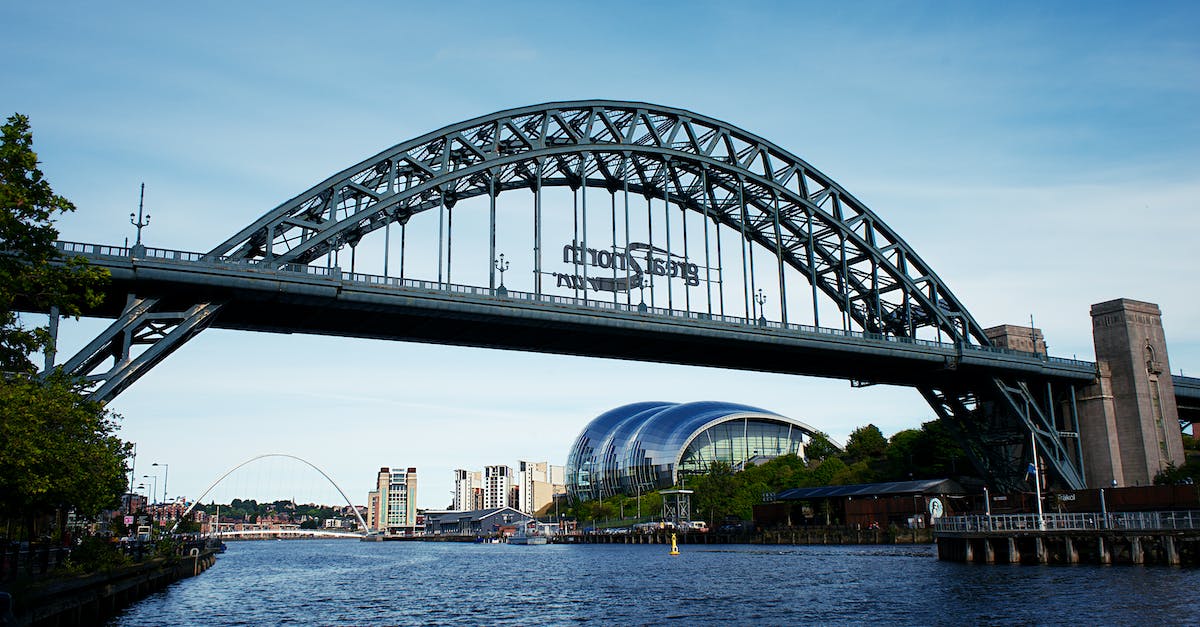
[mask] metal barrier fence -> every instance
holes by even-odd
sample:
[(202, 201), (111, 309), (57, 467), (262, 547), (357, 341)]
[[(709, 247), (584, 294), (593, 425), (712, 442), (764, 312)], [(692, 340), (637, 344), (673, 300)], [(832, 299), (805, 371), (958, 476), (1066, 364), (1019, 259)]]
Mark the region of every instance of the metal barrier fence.
[(60, 566), (70, 554), (69, 549), (45, 544), (33, 544), (12, 542), (0, 544), (0, 581), (8, 580), (23, 575), (30, 576), (47, 574)]
[(1039, 518), (1038, 514), (1015, 514), (952, 516), (938, 518), (934, 524), (934, 533), (973, 533), (1096, 530), (1134, 530), (1143, 531), (1186, 530), (1200, 530), (1200, 511), (1173, 511), (1169, 512), (1070, 513), (1044, 513)]
[[(259, 271), (296, 273), (332, 277), (361, 284), (430, 290), (556, 304), (687, 319), (748, 327), (776, 329), (806, 334), (844, 337), (884, 343), (912, 344), (950, 351), (966, 351), (1002, 354), (1071, 367), (1094, 369), (1094, 362), (1050, 356), (998, 347), (948, 343), (923, 339), (891, 336), (873, 333), (722, 315), (647, 306), (643, 304), (625, 304), (608, 301), (506, 290), (502, 293), (491, 288), (439, 282), (344, 272), (335, 267), (329, 268), (299, 264), (288, 264), (278, 267), (255, 260), (221, 257), (207, 258), (204, 253), (144, 247), (145, 258), (163, 261), (176, 261), (188, 264), (206, 264), (216, 267), (233, 265), (251, 268), (262, 266)], [(132, 248), (75, 242), (56, 241), (55, 246), (64, 253), (123, 258), (131, 257)]]

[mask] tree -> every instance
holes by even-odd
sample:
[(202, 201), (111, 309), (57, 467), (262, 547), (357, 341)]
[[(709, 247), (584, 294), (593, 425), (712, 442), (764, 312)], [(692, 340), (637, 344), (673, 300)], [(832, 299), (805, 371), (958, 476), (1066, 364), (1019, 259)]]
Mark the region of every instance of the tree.
[(850, 434), (845, 451), (846, 462), (851, 464), (861, 461), (869, 461), (882, 456), (887, 448), (887, 440), (878, 427), (873, 424), (869, 424), (855, 430)]
[(818, 463), (828, 458), (836, 456), (841, 453), (840, 449), (834, 445), (827, 434), (823, 432), (817, 432), (812, 435), (805, 447), (804, 451), (806, 459), (811, 463)]
[(81, 516), (94, 516), (104, 509), (115, 506), (125, 489), (126, 460), (131, 453), (131, 446), (115, 436), (116, 416), (103, 409), (99, 403), (87, 400), (78, 387), (64, 375), (56, 374), (43, 381), (27, 377), (0, 379), (0, 460), (0, 514), (7, 518), (22, 518), (31, 529), (35, 518), (55, 512), (73, 509)]
[(102, 290), (109, 278), (106, 270), (90, 267), (82, 257), (64, 259), (53, 243), (59, 234), (52, 224), (56, 215), (75, 210), (74, 205), (64, 197), (55, 194), (38, 167), (37, 155), (32, 148), (32, 134), (27, 116), (13, 114), (2, 128), (0, 147), (0, 238), (3, 244), (0, 254), (0, 371), (32, 373), (37, 370), (29, 356), (50, 346), (51, 337), (45, 327), (26, 328), (22, 324), (16, 310), (46, 310), (56, 306), (62, 314), (78, 317), (86, 307), (99, 305), (103, 298)]
[(27, 117), (15, 113), (0, 130), (0, 276), (0, 506), (0, 517), (23, 519), (31, 539), (38, 519), (56, 510), (64, 523), (67, 510), (89, 517), (117, 503), (126, 486), (124, 472), (131, 447), (114, 435), (117, 417), (86, 397), (84, 388), (58, 371), (44, 378), (30, 376), (37, 371), (30, 355), (50, 347), (51, 338), (47, 328), (25, 328), (16, 312), (58, 309), (61, 314), (79, 316), (85, 307), (99, 305), (108, 276), (105, 270), (89, 267), (83, 258), (63, 259), (53, 242), (59, 236), (52, 222), (57, 214), (75, 210), (69, 200), (55, 194), (39, 169)]

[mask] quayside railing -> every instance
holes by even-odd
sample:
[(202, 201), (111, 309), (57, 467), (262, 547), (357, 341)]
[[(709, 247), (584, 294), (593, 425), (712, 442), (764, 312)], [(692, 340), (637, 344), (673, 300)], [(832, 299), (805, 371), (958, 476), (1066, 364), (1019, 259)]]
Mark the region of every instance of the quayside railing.
[(934, 523), (934, 534), (1001, 533), (1021, 533), (1047, 531), (1147, 531), (1200, 530), (1200, 511), (1168, 511), (1164, 512), (1056, 513), (1005, 514), (987, 515), (948, 516), (936, 519)]

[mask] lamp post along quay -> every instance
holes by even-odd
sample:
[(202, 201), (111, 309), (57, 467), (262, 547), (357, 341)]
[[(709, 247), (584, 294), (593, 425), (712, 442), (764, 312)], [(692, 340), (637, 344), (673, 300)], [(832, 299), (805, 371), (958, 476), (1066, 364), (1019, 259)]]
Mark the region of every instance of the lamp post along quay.
[(164, 472), (164, 483), (162, 489), (162, 502), (166, 503), (167, 499), (167, 485), (169, 477), (169, 464), (166, 463), (160, 464), (156, 462), (151, 465), (155, 467), (162, 465)]
[(143, 476), (143, 478), (152, 478), (152, 489), (150, 495), (151, 505), (155, 504), (154, 502), (157, 498), (157, 474), (148, 474)]

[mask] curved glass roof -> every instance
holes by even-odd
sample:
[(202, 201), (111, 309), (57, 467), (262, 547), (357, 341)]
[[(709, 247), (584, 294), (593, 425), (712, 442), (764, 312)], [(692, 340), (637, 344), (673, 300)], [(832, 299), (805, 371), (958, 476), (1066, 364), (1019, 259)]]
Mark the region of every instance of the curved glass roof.
[(801, 422), (753, 406), (717, 401), (701, 401), (688, 403), (644, 402), (627, 405), (608, 411), (589, 422), (578, 437), (568, 456), (566, 473), (568, 491), (577, 499), (588, 500), (622, 493), (631, 494), (675, 485), (680, 472), (703, 472), (712, 461), (719, 461), (738, 467), (754, 456), (775, 456), (790, 453), (803, 454), (803, 439), (816, 430)]

